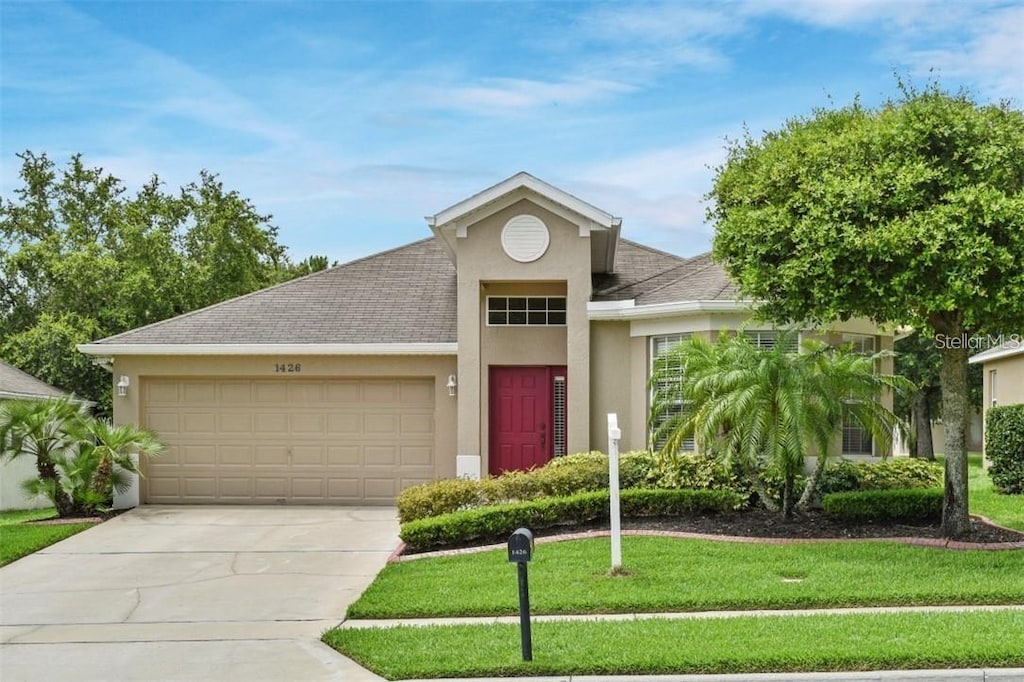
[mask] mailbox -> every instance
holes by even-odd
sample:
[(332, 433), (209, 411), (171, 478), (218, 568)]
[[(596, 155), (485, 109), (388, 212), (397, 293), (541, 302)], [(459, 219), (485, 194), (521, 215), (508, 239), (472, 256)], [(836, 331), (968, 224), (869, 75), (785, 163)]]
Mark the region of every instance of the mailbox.
[(514, 563), (523, 563), (531, 561), (533, 552), (534, 542), (534, 538), (532, 533), (529, 529), (523, 528), (519, 528), (513, 532), (508, 541), (508, 561)]

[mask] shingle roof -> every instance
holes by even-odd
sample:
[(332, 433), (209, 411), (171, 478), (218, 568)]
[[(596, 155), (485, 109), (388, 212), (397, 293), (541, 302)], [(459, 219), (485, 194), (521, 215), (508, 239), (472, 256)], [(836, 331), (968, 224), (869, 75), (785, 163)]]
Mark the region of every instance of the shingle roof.
[[(457, 281), (454, 267), (437, 239), (429, 238), (167, 320), (98, 341), (92, 345), (153, 344), (319, 344), (456, 343)], [(624, 239), (619, 242), (614, 273), (593, 275), (593, 301), (635, 300), (636, 305), (693, 300), (735, 299), (735, 291), (726, 275), (706, 254), (688, 260)]]
[(595, 275), (593, 300), (598, 301), (633, 300), (637, 306), (684, 301), (736, 300), (737, 290), (725, 271), (711, 259), (710, 252), (686, 259), (663, 252), (626, 240), (621, 240), (617, 256), (616, 271), (614, 275)]
[(0, 398), (32, 399), (37, 398), (64, 397), (71, 397), (69, 394), (36, 378), (5, 362), (0, 359)]
[(456, 272), (440, 245), (430, 238), (316, 273), (187, 314), (101, 340), (98, 344), (328, 344), (456, 342)]

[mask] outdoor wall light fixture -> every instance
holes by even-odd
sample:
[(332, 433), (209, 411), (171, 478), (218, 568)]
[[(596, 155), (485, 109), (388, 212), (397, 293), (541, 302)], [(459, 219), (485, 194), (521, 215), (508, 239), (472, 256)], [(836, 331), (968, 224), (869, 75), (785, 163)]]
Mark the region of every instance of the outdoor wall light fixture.
[(454, 397), (456, 394), (457, 382), (456, 375), (452, 374), (453, 375), (449, 375), (446, 386), (448, 390), (448, 395)]
[(117, 389), (117, 394), (122, 397), (127, 395), (127, 391), (130, 384), (129, 376), (125, 375), (121, 375), (116, 385)]

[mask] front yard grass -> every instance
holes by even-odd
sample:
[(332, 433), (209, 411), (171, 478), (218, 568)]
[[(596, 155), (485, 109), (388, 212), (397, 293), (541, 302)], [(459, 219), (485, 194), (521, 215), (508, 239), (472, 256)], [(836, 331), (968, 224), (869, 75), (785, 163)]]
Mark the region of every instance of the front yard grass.
[[(623, 537), (623, 562), (630, 575), (609, 578), (610, 539), (605, 537), (538, 545), (530, 569), (530, 591), (534, 614), (607, 613), (952, 604), (1024, 604), (1024, 551), (963, 551), (911, 546), (882, 541), (775, 545), (653, 537)], [(348, 612), (349, 618), (382, 618), (513, 615), (518, 607), (516, 572), (503, 549), (482, 553), (422, 559), (388, 565)]]
[(982, 515), (1003, 526), (1024, 531), (1024, 495), (1014, 495), (1000, 494), (994, 491), (991, 480), (986, 470), (982, 468), (981, 455), (969, 455), (969, 505), (971, 513)]
[(95, 525), (94, 523), (77, 523), (46, 525), (34, 525), (27, 522), (52, 518), (56, 516), (55, 509), (24, 510), (0, 512), (0, 566), (6, 565), (20, 558), (46, 547)]
[(471, 625), (331, 630), (323, 636), (326, 643), (388, 680), (412, 678), (695, 673), (733, 673), (989, 667), (1016, 667), (1024, 665), (1024, 610), (987, 612), (866, 614), (746, 617), (681, 620), (641, 620), (610, 622), (540, 622), (533, 625), (533, 662), (521, 662), (518, 626), (508, 625)]

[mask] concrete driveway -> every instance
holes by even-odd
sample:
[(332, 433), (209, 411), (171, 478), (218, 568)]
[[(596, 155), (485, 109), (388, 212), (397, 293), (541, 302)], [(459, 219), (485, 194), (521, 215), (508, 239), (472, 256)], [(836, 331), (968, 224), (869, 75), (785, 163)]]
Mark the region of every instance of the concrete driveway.
[(346, 608), (370, 583), (398, 542), (394, 508), (247, 507), (193, 507), (143, 506), (0, 569), (0, 678), (5, 682), (66, 679), (87, 680), (247, 680), (380, 680), (319, 642), (320, 633), (342, 621)]

